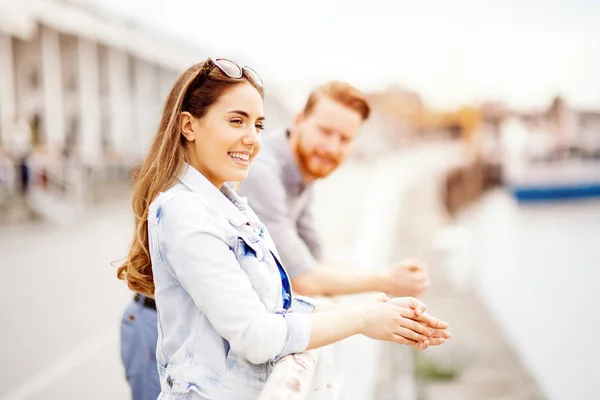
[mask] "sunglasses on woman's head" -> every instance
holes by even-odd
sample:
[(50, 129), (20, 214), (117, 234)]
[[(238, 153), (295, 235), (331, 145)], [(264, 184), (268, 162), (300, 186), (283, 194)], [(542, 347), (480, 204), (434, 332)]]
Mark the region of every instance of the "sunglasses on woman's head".
[(224, 74), (229, 77), (235, 79), (241, 79), (244, 75), (257, 85), (261, 87), (263, 86), (263, 82), (257, 73), (251, 67), (247, 66), (240, 67), (238, 64), (230, 60), (221, 58), (213, 60), (208, 58), (192, 84), (189, 88), (198, 88), (205, 82), (212, 70), (216, 67)]

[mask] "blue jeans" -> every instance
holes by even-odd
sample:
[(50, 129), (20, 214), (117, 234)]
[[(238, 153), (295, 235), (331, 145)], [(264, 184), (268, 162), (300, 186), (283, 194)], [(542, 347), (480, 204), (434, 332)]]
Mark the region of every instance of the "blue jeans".
[(143, 306), (143, 295), (140, 302), (133, 301), (127, 308), (123, 316), (121, 326), (121, 356), (125, 369), (126, 377), (132, 391), (132, 400), (156, 400), (161, 392), (156, 357), (156, 346), (158, 338), (157, 321), (157, 311)]

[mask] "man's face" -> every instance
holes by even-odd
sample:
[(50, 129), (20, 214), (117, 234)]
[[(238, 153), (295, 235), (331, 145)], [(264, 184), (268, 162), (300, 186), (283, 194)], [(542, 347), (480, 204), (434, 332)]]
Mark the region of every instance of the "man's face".
[(359, 113), (327, 97), (320, 98), (309, 115), (299, 114), (294, 122), (294, 133), (298, 135), (297, 152), (300, 170), (309, 178), (314, 179), (324, 178), (336, 169), (344, 160), (347, 155), (356, 136), (362, 125), (363, 120)]

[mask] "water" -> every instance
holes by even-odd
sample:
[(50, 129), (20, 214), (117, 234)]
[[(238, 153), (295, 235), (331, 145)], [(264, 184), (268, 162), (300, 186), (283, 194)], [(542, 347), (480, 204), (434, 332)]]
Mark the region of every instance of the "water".
[(600, 200), (573, 202), (519, 205), (503, 191), (497, 191), (489, 195), (459, 218), (459, 223), (468, 229), (470, 240), (470, 261), (472, 265), (474, 282), (496, 318), (550, 400), (575, 400), (600, 399), (600, 368), (597, 364), (600, 356), (600, 257)]

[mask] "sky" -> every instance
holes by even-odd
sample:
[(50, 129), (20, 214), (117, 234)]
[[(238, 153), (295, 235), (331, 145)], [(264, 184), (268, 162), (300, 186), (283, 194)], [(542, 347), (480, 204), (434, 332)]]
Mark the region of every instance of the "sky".
[(463, 105), (473, 105), (486, 100), (506, 102), (511, 107), (525, 109), (547, 106), (555, 94), (561, 94), (576, 107), (600, 109), (600, 2), (593, 0), (464, 1), (448, 0), (401, 1), (387, 0), (304, 0), (300, 2), (265, 0), (190, 1), (186, 0), (79, 0), (93, 3), (196, 44), (213, 57), (225, 56), (254, 67), (267, 84), (285, 91), (299, 100), (315, 86), (329, 79), (346, 80), (366, 91), (384, 89), (391, 85), (399, 85), (419, 92), (431, 107), (450, 109)]

